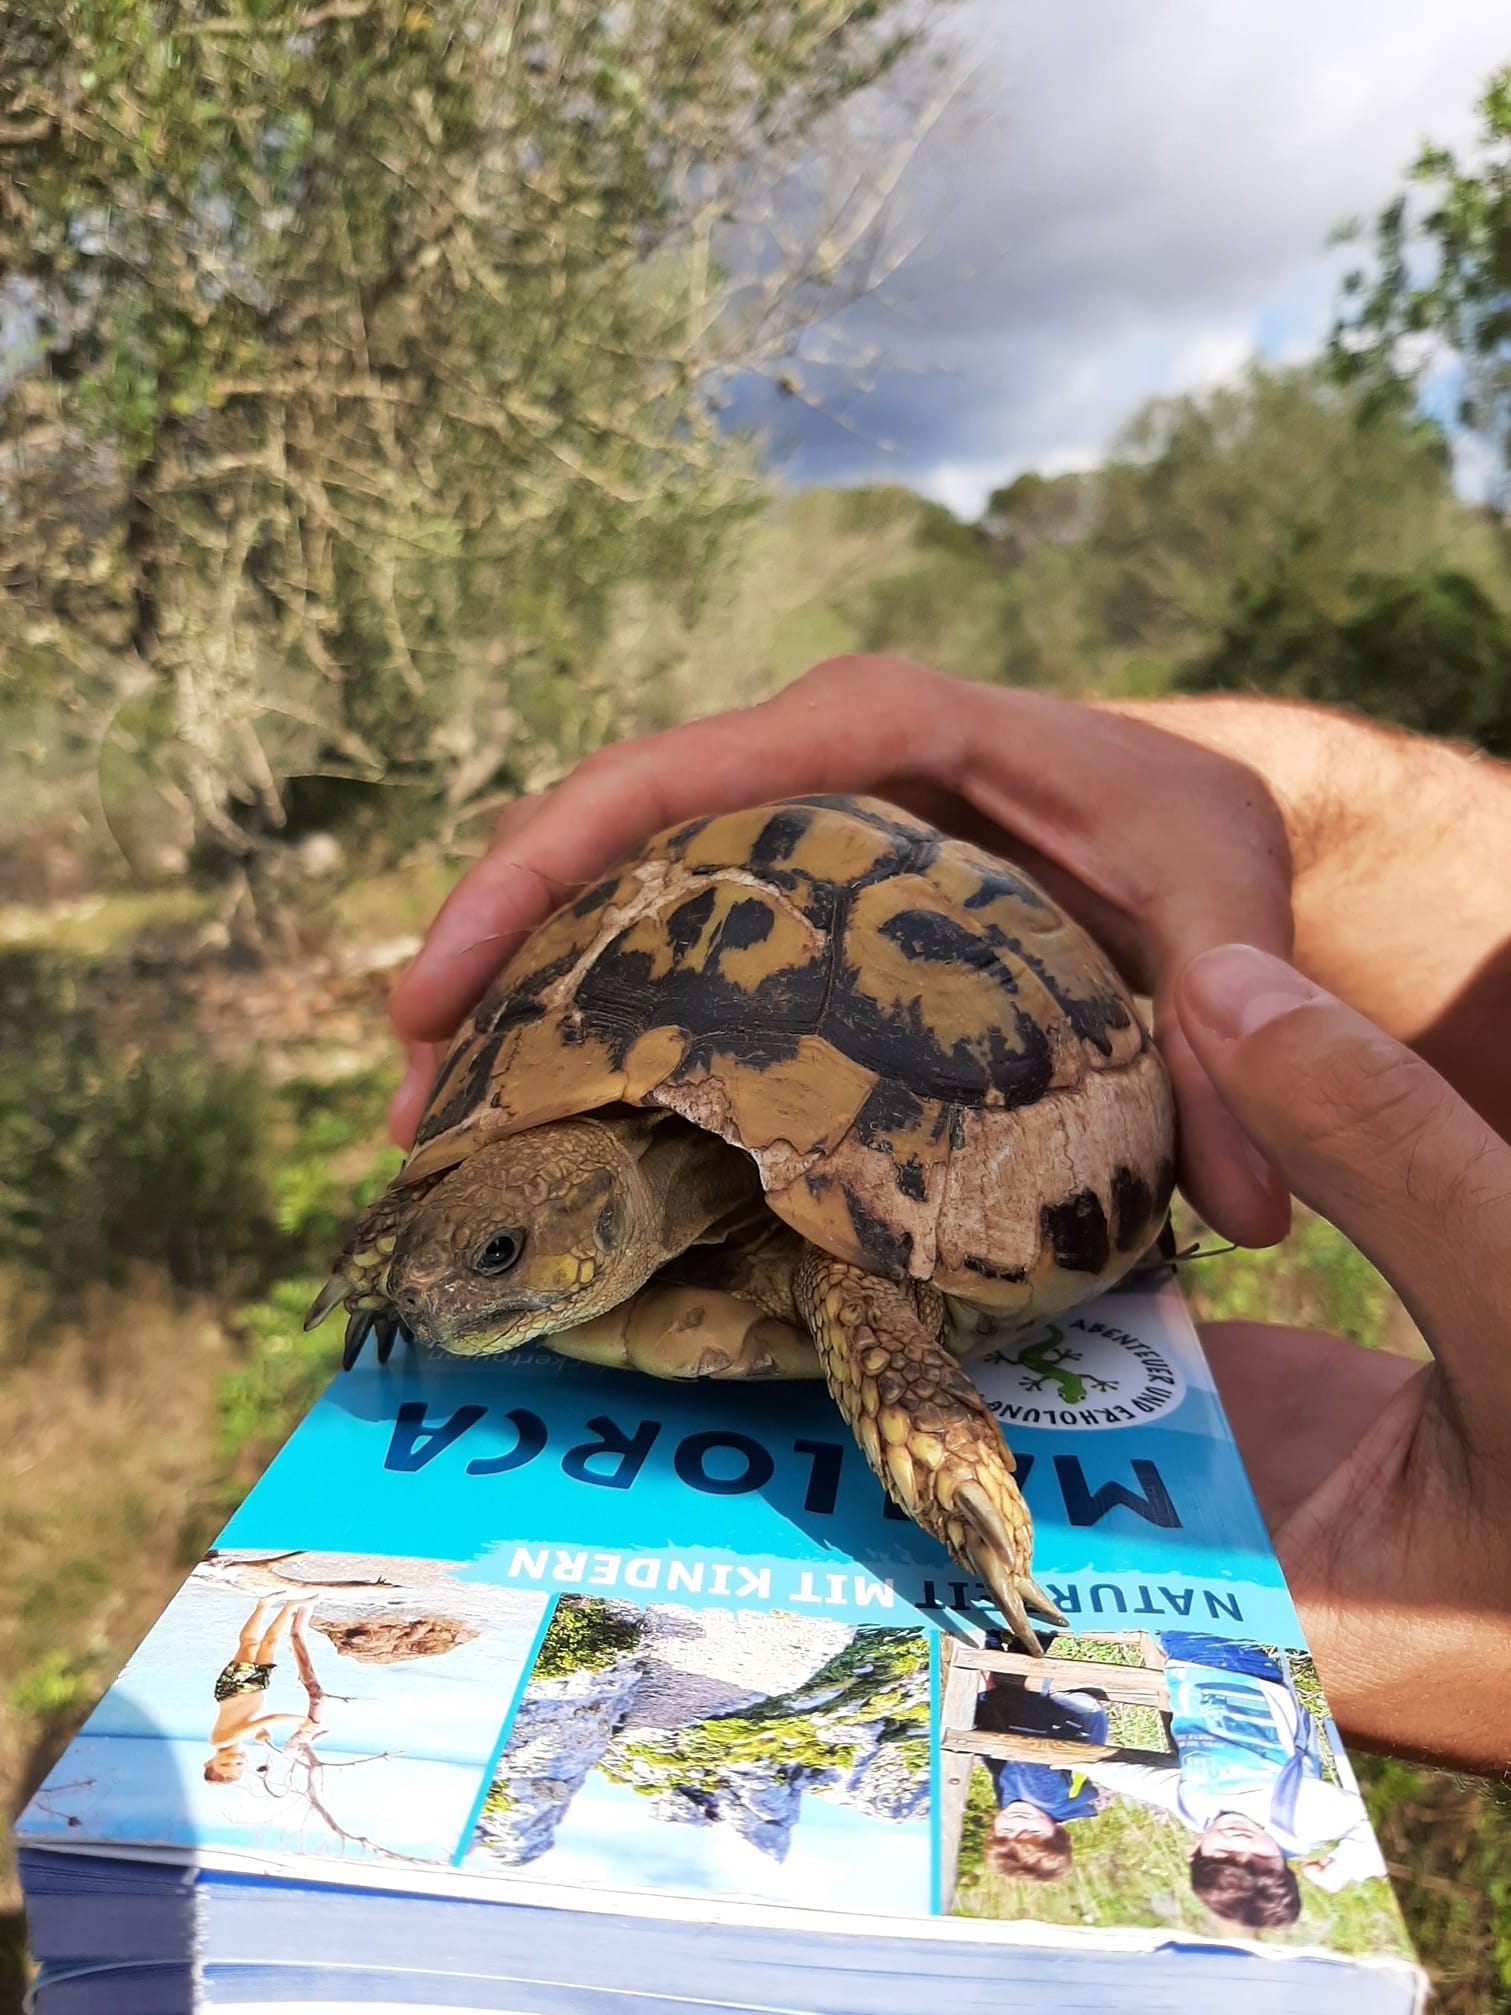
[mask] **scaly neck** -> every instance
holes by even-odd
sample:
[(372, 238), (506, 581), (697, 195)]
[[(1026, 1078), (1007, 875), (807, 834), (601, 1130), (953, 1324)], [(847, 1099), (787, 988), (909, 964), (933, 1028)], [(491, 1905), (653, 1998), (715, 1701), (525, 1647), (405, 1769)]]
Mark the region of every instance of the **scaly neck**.
[(713, 1236), (722, 1236), (722, 1226), (760, 1204), (761, 1189), (753, 1162), (740, 1150), (670, 1114), (637, 1112), (622, 1119), (598, 1118), (634, 1160), (645, 1193), (647, 1213), (656, 1227), (656, 1240), (666, 1260)]

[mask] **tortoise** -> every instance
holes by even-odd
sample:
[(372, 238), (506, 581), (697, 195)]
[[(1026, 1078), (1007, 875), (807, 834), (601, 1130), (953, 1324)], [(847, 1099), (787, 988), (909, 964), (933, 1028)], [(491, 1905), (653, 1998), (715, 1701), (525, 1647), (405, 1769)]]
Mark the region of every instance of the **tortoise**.
[[(1026, 1649), (1038, 1651), (1026, 1606), (1064, 1624), (1031, 1575), (1031, 1522), (1000, 1430), (961, 1361), (1108, 1288), (1146, 1257), (1164, 1229), (1173, 1182), (1173, 1102), (1164, 1066), (1113, 964), (1027, 875), (877, 799), (811, 795), (680, 824), (538, 927), (453, 1042), (402, 1170), (358, 1223), (306, 1325), (346, 1305), (348, 1364), (373, 1331), (385, 1358), (397, 1333), (456, 1354), (491, 1356), (538, 1337), (567, 1354), (671, 1377), (823, 1376), (885, 1491), (987, 1588)], [(732, 1294), (752, 1320), (703, 1324), (692, 1317)], [(680, 1284), (695, 1292), (692, 1309), (665, 1298)]]

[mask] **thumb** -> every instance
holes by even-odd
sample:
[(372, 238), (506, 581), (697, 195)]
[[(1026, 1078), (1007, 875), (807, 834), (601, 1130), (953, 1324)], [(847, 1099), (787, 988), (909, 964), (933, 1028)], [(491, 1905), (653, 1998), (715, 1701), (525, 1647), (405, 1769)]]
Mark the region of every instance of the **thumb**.
[(1177, 1012), (1191, 1048), (1243, 1129), (1301, 1200), (1329, 1219), (1368, 1256), (1395, 1288), (1438, 1354), (1441, 1368), (1462, 1401), (1503, 1415), (1511, 1401), (1491, 1300), (1511, 1272), (1511, 1149), (1423, 1060), (1277, 958), (1247, 945), (1228, 944), (1202, 954), (1185, 967), (1176, 986)]

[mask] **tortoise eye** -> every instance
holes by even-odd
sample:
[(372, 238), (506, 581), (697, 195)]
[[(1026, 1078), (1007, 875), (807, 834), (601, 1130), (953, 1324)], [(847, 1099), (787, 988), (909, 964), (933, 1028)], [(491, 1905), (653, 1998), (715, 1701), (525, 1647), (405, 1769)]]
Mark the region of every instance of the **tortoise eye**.
[(475, 1271), (486, 1276), (497, 1276), (506, 1273), (516, 1265), (524, 1250), (525, 1236), (523, 1230), (505, 1230), (493, 1234), (477, 1253), (473, 1263)]

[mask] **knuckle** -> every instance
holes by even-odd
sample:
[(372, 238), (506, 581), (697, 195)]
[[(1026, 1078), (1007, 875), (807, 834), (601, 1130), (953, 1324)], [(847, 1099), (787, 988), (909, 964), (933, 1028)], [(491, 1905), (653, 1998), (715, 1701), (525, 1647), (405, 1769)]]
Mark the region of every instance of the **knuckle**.
[(1377, 1142), (1406, 1142), (1417, 1137), (1438, 1106), (1441, 1083), (1408, 1051), (1386, 1036), (1371, 1034), (1356, 1041), (1330, 1044), (1319, 1053), (1313, 1068), (1311, 1090), (1321, 1128), (1340, 1135), (1366, 1133)]
[(785, 689), (774, 696), (766, 705), (797, 702), (824, 704), (854, 698), (867, 682), (865, 668), (871, 661), (861, 654), (844, 654), (817, 662)]
[(601, 746), (579, 759), (555, 788), (553, 795), (563, 796), (591, 810), (602, 803), (614, 799), (616, 792), (624, 788), (632, 775), (638, 775), (648, 767), (650, 771), (650, 781), (654, 783), (654, 765), (646, 766), (640, 762), (641, 752), (649, 738), (636, 738)]
[(930, 668), (901, 657), (888, 654), (844, 653), (821, 661), (809, 668), (789, 690), (810, 698), (857, 697), (863, 693), (870, 702), (880, 699), (912, 698), (942, 682), (942, 676)]

